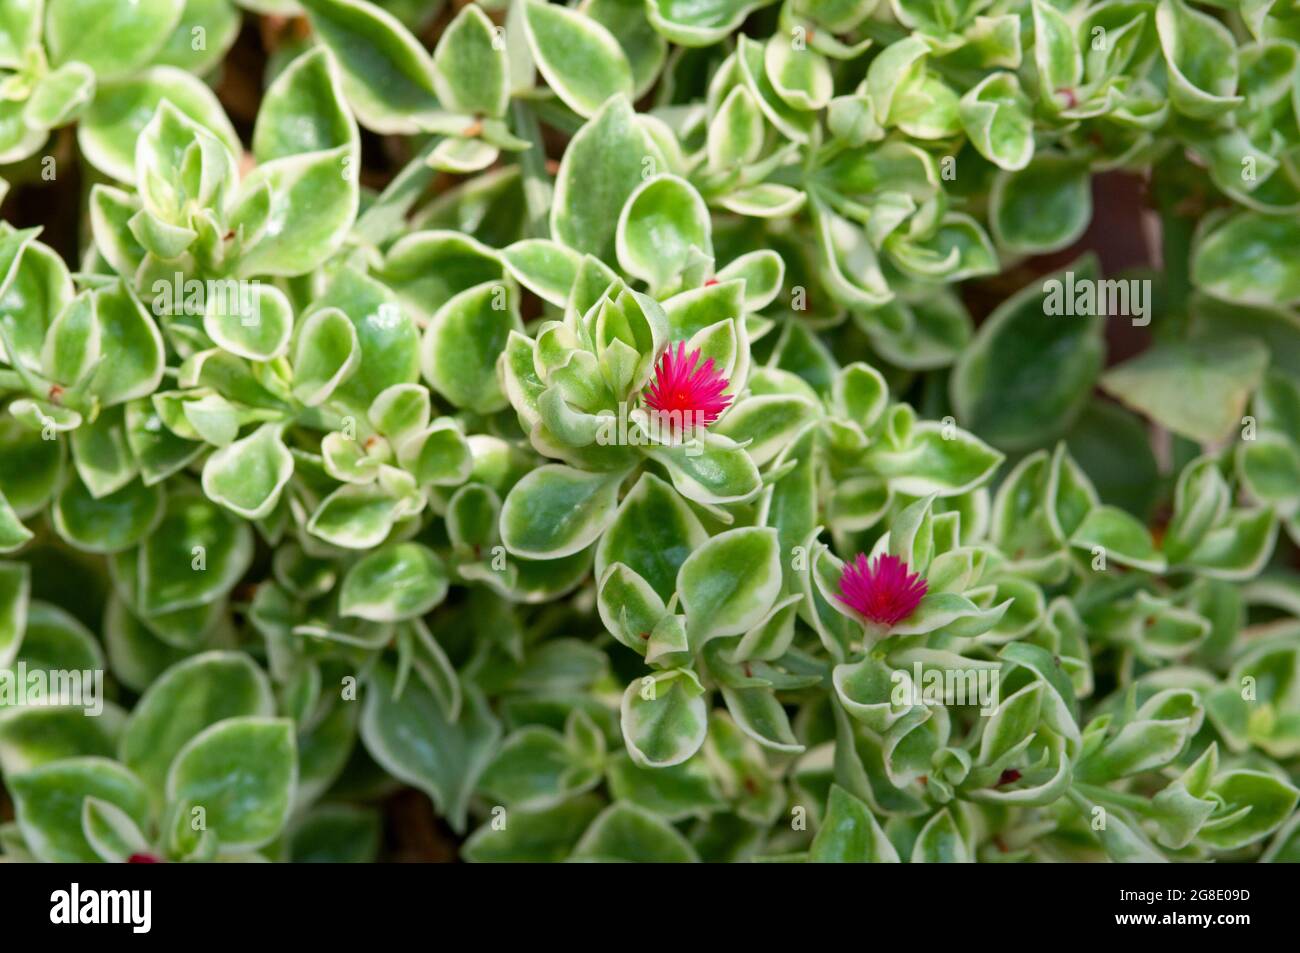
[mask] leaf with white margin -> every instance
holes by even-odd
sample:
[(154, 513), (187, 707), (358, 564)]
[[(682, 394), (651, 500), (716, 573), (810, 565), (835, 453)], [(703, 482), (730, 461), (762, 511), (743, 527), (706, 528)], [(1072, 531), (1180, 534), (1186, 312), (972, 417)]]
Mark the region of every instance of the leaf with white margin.
[[(890, 363), (912, 370), (930, 370), (950, 366), (968, 344), (973, 334), (973, 323), (970, 315), (959, 297), (946, 288), (932, 288), (913, 300), (896, 299), (876, 314), (856, 313), (852, 316), (871, 340), (873, 348)], [(899, 312), (900, 318), (896, 321), (874, 320), (878, 315), (888, 313), (893, 308)]]
[(998, 657), (1011, 664), (1029, 669), (1045, 682), (1049, 692), (1043, 697), (1042, 712), (1044, 722), (1067, 740), (1067, 752), (1077, 752), (1081, 743), (1081, 736), (1077, 721), (1077, 704), (1071, 682), (1051, 653), (1041, 647), (1022, 642), (1011, 642), (998, 652)]
[(665, 466), (676, 490), (691, 501), (707, 505), (737, 502), (752, 499), (762, 489), (762, 479), (753, 460), (745, 449), (723, 435), (706, 432), (697, 442), (647, 448), (647, 455)]
[(633, 89), (632, 71), (626, 55), (616, 39), (596, 20), (565, 7), (531, 0), (525, 0), (523, 7), (523, 24), (534, 62), (551, 89), (566, 105), (583, 118), (591, 118), (613, 95), (631, 96)]
[(412, 134), (419, 131), (423, 121), (443, 115), (437, 97), (433, 61), (420, 43), (394, 15), (364, 0), (301, 0), (316, 34), (337, 60), (342, 76), (342, 84), (350, 105), (361, 123), (373, 131), (384, 134)]
[(204, 605), (230, 591), (245, 574), (253, 558), (253, 535), (248, 524), (236, 518), (196, 490), (184, 489), (169, 494), (162, 521), (138, 551), (138, 607), (150, 616)]
[(570, 859), (606, 863), (615, 861), (661, 863), (695, 863), (700, 859), (688, 840), (667, 821), (644, 809), (627, 802), (618, 802), (609, 806), (595, 818), (575, 848)]
[(168, 66), (156, 66), (128, 78), (100, 82), (95, 98), (77, 126), (78, 144), (82, 153), (95, 168), (112, 178), (131, 185), (136, 184), (135, 159), (137, 141), (163, 101), (169, 102), (182, 113), (215, 134), (237, 156), (241, 151), (240, 139), (213, 91), (198, 78), (183, 70)]
[(1165, 689), (1155, 693), (1125, 722), (1107, 735), (1100, 748), (1090, 751), (1075, 768), (1075, 778), (1084, 783), (1105, 784), (1128, 776), (1159, 769), (1173, 761), (1199, 729), (1204, 717), (1204, 710), (1197, 693), (1187, 689)]
[(1190, 7), (1179, 0), (1161, 0), (1156, 11), (1156, 26), (1167, 69), (1169, 97), (1176, 110), (1196, 119), (1212, 119), (1225, 115), (1242, 102), (1242, 97), (1236, 95), (1238, 82), (1237, 43), (1231, 31), (1215, 17)]
[(820, 408), (812, 401), (801, 395), (787, 394), (749, 396), (739, 402), (715, 428), (713, 432), (727, 437), (743, 445), (756, 466), (763, 467), (778, 455), (807, 423), (819, 416)]
[(503, 279), (501, 255), (466, 233), (446, 229), (418, 230), (397, 240), (386, 252), (382, 266), (374, 273), (397, 297), (406, 311), (423, 323), (456, 294), (483, 283)]
[(1058, 96), (1075, 91), (1082, 77), (1083, 62), (1071, 24), (1062, 11), (1043, 0), (1032, 0), (1032, 21), (1034, 29), (1034, 53), (1040, 96), (1044, 103), (1059, 109), (1061, 104)]
[(1075, 158), (1053, 153), (1040, 153), (1025, 167), (1013, 171), (1001, 170), (995, 179), (989, 195), (989, 223), (999, 247), (1013, 253), (1044, 254), (1066, 248), (1081, 236), (1092, 217), (1092, 206), (1089, 168)]
[(456, 723), (448, 721), (439, 702), (419, 678), (409, 681), (399, 696), (395, 673), (387, 664), (377, 664), (368, 683), (360, 726), (361, 736), (370, 755), (392, 775), (425, 791), (456, 832), (464, 832), (470, 798), (497, 747), (501, 729), (478, 689), (466, 685), (465, 704)]
[(986, 77), (963, 96), (959, 105), (959, 113), (964, 128), (972, 144), (988, 160), (1003, 169), (1014, 171), (1026, 167), (1032, 158), (1034, 149), (1033, 123), (1028, 99), (1024, 94), (1014, 73), (996, 72)]
[(517, 811), (511, 814), (510, 823), (504, 828), (489, 821), (475, 831), (462, 847), (461, 856), (470, 863), (509, 862), (561, 862), (567, 859), (584, 832), (603, 806), (603, 799), (594, 793), (576, 797), (549, 808), (536, 811)]
[(378, 394), (367, 410), (367, 418), (378, 432), (395, 443), (428, 427), (432, 411), (432, 406), (429, 391), (417, 383), (394, 384)]
[(1166, 559), (1156, 548), (1148, 529), (1129, 513), (1116, 507), (1102, 504), (1089, 511), (1082, 523), (1071, 536), (1070, 546), (1091, 552), (1100, 546), (1108, 561), (1153, 573), (1163, 573), (1167, 567)]
[(41, 349), (41, 369), (46, 376), (65, 385), (78, 385), (93, 371), (101, 357), (101, 329), (95, 307), (95, 299), (89, 291), (83, 291), (66, 304), (47, 330)]
[(741, 78), (754, 97), (767, 119), (787, 138), (796, 143), (806, 144), (810, 141), (816, 118), (812, 113), (794, 108), (781, 97), (768, 76), (763, 45), (743, 34), (738, 35), (736, 60)]
[[(187, 657), (189, 650), (167, 644), (154, 635), (119, 596), (115, 594), (109, 599), (105, 613), (103, 634), (110, 671), (118, 682), (138, 693), (144, 692), (156, 677), (169, 666)], [(270, 586), (260, 590), (264, 594), (273, 592), (276, 587)], [(200, 636), (205, 639), (209, 633), (200, 629)]]
[(690, 260), (693, 249), (706, 255), (712, 255), (711, 217), (701, 196), (689, 182), (674, 175), (663, 174), (646, 180), (629, 196), (620, 213), (616, 234), (616, 250), (619, 263), (626, 272), (648, 282), (652, 288), (662, 287), (678, 276)]
[(106, 80), (134, 73), (148, 64), (161, 49), (180, 20), (186, 0), (138, 0), (132, 3), (123, 3), (118, 0), (46, 0), (45, 39), (54, 65), (75, 61), (83, 62)]
[(797, 49), (789, 38), (778, 33), (771, 37), (765, 47), (764, 63), (766, 76), (778, 96), (793, 109), (805, 111), (820, 111), (828, 105), (834, 93), (833, 77), (829, 64), (821, 54), (805, 47)]
[(945, 497), (959, 495), (984, 484), (1006, 458), (969, 432), (958, 428), (950, 428), (939, 422), (929, 421), (913, 426), (909, 445), (900, 452), (883, 448), (869, 453), (868, 457), (875, 469), (886, 477), (893, 492), (914, 496), (937, 494)]
[(15, 100), (0, 101), (0, 165), (11, 165), (31, 157), (49, 137), (49, 130), (41, 128), (29, 128), (23, 119), (23, 103)]
[(1207, 445), (1224, 440), (1239, 427), (1249, 399), (1264, 379), (1269, 363), (1269, 349), (1261, 340), (1245, 336), (1228, 340), (1177, 340), (1160, 343), (1104, 373), (1099, 382), (1102, 389), (1117, 400), (1180, 435)]
[(803, 206), (807, 199), (806, 193), (792, 187), (773, 183), (761, 183), (756, 185), (736, 189), (716, 199), (717, 204), (739, 215), (758, 218), (785, 218), (791, 216)]
[[(1086, 256), (1050, 278), (1028, 285), (1001, 304), (979, 328), (971, 344), (960, 353), (948, 387), (957, 419), (999, 448), (1011, 450), (1031, 450), (1064, 431), (1085, 407), (1104, 358), (1101, 320), (1082, 316), (1060, 320), (1043, 320), (1053, 286), (1063, 295), (1071, 272), (1077, 280), (1096, 281), (1096, 261)], [(1035, 205), (1034, 215), (1040, 214), (1042, 205)]]
[(1010, 756), (1024, 749), (1032, 739), (1039, 722), (1042, 700), (1043, 682), (1032, 681), (1001, 702), (985, 724), (981, 735), (977, 763), (981, 765), (1000, 765)]
[(44, 0), (11, 0), (0, 13), (0, 68), (14, 69), (23, 66), (23, 55), (29, 47), (40, 41)]
[(849, 714), (878, 734), (883, 734), (908, 712), (916, 688), (909, 673), (903, 669), (893, 669), (882, 659), (870, 655), (854, 663), (837, 664), (832, 671), (832, 681), (837, 698)]
[(92, 796), (88, 796), (83, 800), (81, 821), (83, 834), (88, 844), (104, 863), (124, 863), (134, 854), (148, 852), (149, 845), (138, 823), (124, 810), (111, 802)]
[(93, 98), (95, 89), (95, 72), (84, 63), (74, 61), (65, 64), (42, 77), (35, 85), (23, 111), (24, 120), (32, 128), (55, 128), (63, 126), (75, 120)]
[(236, 40), (243, 22), (238, 4), (216, 0), (186, 0), (180, 19), (163, 46), (155, 56), (153, 62), (180, 67), (196, 75), (209, 75), (225, 57)]
[(499, 751), (480, 781), (480, 791), (512, 810), (529, 811), (544, 809), (591, 788), (602, 779), (600, 772), (585, 771), (559, 731), (543, 725), (525, 725), (504, 740)]
[(442, 646), (434, 637), (423, 619), (413, 619), (406, 626), (415, 638), (414, 670), (433, 695), (446, 718), (452, 721), (458, 720), (463, 706), (464, 694), (460, 680), (455, 669)]
[(876, 253), (862, 227), (837, 214), (816, 199), (813, 204), (814, 217), (818, 230), (821, 276), (833, 298), (848, 308), (873, 309), (888, 303), (894, 296), (880, 267)]
[(305, 319), (299, 330), (295, 347), (293, 364), (295, 374), (294, 395), (308, 406), (316, 406), (328, 400), (334, 390), (350, 376), (361, 363), (361, 349), (356, 328), (343, 311), (333, 306), (314, 312)]
[(479, 6), (469, 5), (462, 8), (441, 35), (433, 55), (433, 78), (438, 97), (447, 107), (459, 113), (497, 117), (504, 115), (509, 103), (509, 74), (505, 47), (497, 42), (496, 27)]
[(0, 668), (9, 668), (17, 656), (26, 630), (30, 595), (30, 567), (24, 563), (0, 562)]
[(506, 348), (510, 332), (522, 332), (523, 326), (518, 313), (516, 297), (505, 283), (493, 280), (458, 293), (438, 309), (429, 322), (421, 342), (421, 364), (425, 379), (454, 406), (484, 414), (501, 409), (507, 402), (499, 383), (495, 366)]
[(119, 742), (118, 756), (122, 762), (136, 773), (159, 799), (169, 769), (177, 753), (201, 731), (228, 718), (243, 716), (272, 716), (275, 712), (275, 703), (268, 677), (244, 652), (212, 651), (190, 657), (168, 668), (149, 686), (132, 711)]
[(835, 410), (866, 430), (870, 430), (887, 407), (889, 400), (889, 389), (884, 377), (878, 370), (863, 362), (855, 362), (844, 367), (837, 373), (832, 386), (832, 394)]
[(652, 473), (645, 472), (623, 499), (613, 520), (602, 535), (595, 554), (595, 570), (598, 578), (603, 578), (607, 568), (616, 563), (624, 564), (644, 579), (663, 600), (670, 598), (675, 589), (679, 569), (691, 552), (705, 543), (709, 538), (698, 518), (685, 501), (667, 484)]
[(78, 475), (93, 497), (97, 499), (112, 494), (133, 480), (137, 471), (136, 464), (127, 443), (121, 406), (117, 405), (100, 414), (94, 421), (83, 425), (72, 432), (70, 439), (74, 464)]
[(283, 440), (284, 424), (266, 422), (251, 434), (217, 450), (205, 463), (202, 475), (202, 487), (209, 498), (225, 506), (246, 519), (256, 520), (265, 518), (277, 505), (284, 487), (294, 472), (294, 460)]
[(440, 142), (429, 156), (427, 163), (432, 169), (453, 174), (466, 175), (484, 170), (496, 162), (500, 154), (500, 149), (488, 142), (475, 138), (446, 137)]
[(167, 800), (172, 803), (187, 802), (204, 808), (208, 829), (215, 831), (224, 853), (255, 849), (274, 840), (281, 833), (290, 814), (298, 771), (294, 723), (289, 719), (261, 717), (237, 717), (220, 721), (197, 734), (179, 751), (169, 769), (166, 785)]
[(114, 492), (102, 497), (95, 497), (80, 479), (68, 479), (51, 507), (49, 517), (52, 527), (60, 538), (75, 548), (88, 552), (105, 554), (118, 552), (139, 544), (154, 530), (162, 516), (165, 500), (163, 488), (133, 480)]
[[(998, 773), (990, 786), (966, 791), (965, 795), (973, 801), (995, 804), (1023, 806), (1045, 806), (1056, 802), (1069, 790), (1072, 779), (1072, 762), (1067, 754), (1066, 739), (1049, 728), (1040, 725), (1035, 732), (1034, 745), (1035, 760), (1020, 769), (1021, 777), (1013, 782), (1001, 783), (1001, 767), (995, 769)], [(1037, 745), (1040, 740), (1046, 746), (1040, 754)]]
[(34, 534), (24, 526), (2, 492), (0, 492), (0, 553), (9, 553), (21, 548), (33, 538)]
[(1267, 562), (1275, 547), (1279, 524), (1275, 514), (1268, 508), (1233, 511), (1222, 525), (1210, 530), (1183, 561), (1183, 565), (1193, 567), (1200, 573), (1217, 579), (1243, 581), (1255, 577)]
[(96, 757), (79, 757), (48, 763), (21, 774), (6, 777), (6, 785), (14, 800), (17, 821), (27, 847), (39, 861), (58, 863), (96, 863), (101, 859), (84, 836), (81, 822), (84, 799), (95, 797), (121, 808), (138, 827), (143, 828), (149, 821), (150, 804), (146, 790), (139, 780), (126, 768), (106, 758)]
[(777, 699), (773, 690), (765, 687), (735, 688), (723, 685), (721, 691), (728, 710), (743, 733), (765, 748), (784, 753), (800, 753), (806, 748), (794, 735), (786, 711)]
[(345, 265), (336, 271), (324, 294), (318, 295), (308, 312), (324, 308), (338, 308), (352, 323), (361, 347), (360, 366), (334, 390), (334, 399), (350, 407), (359, 417), (369, 410), (370, 404), (382, 391), (396, 384), (411, 384), (420, 379), (420, 331), (408, 310), (387, 286), (350, 265)]
[(398, 458), (404, 468), (410, 472), (420, 486), (454, 486), (462, 483), (471, 475), (473, 462), (468, 440), (453, 418), (441, 417), (425, 428), (409, 436), (397, 445)]
[(914, 844), (910, 859), (910, 863), (968, 863), (973, 861), (970, 850), (965, 838), (958, 827), (949, 808), (944, 808), (937, 813), (927, 822), (918, 835)]
[(599, 615), (607, 630), (624, 645), (642, 655), (647, 655), (650, 640), (667, 612), (665, 603), (645, 579), (624, 564), (615, 562), (599, 573), (599, 583), (597, 589), (597, 607)]
[(654, 673), (632, 681), (624, 692), (621, 705), (621, 730), (629, 753), (636, 763), (644, 767), (667, 767), (684, 762), (699, 750), (706, 736), (708, 715), (704, 691), (697, 677), (687, 669), (673, 669)]
[(1054, 450), (1048, 474), (1045, 503), (1047, 520), (1053, 534), (1058, 541), (1064, 544), (1083, 521), (1089, 511), (1100, 503), (1100, 498), (1091, 480), (1069, 453), (1065, 442), (1060, 442)]
[[(1277, 250), (1294, 247), (1300, 240), (1300, 225), (1292, 216), (1267, 216), (1247, 209), (1210, 224), (1199, 237), (1192, 255), (1192, 277), (1197, 287), (1223, 300), (1239, 304), (1273, 306), (1291, 305), (1300, 301), (1300, 269), (1288, 258), (1276, 258)], [(1265, 268), (1265, 262), (1270, 260), (1273, 264)]]
[(339, 615), (363, 618), (378, 622), (395, 622), (422, 616), (444, 600), (448, 587), (447, 571), (438, 555), (427, 547), (415, 542), (404, 542), (369, 553), (350, 568), (343, 579), (339, 597)]
[(738, 85), (732, 89), (719, 107), (708, 127), (706, 148), (709, 168), (720, 171), (726, 171), (756, 161), (761, 153), (764, 142), (765, 125), (762, 112), (746, 86)]
[(1154, 847), (1136, 824), (1129, 824), (1118, 811), (1108, 811), (1095, 804), (1077, 790), (1069, 789), (1068, 796), (1082, 815), (1089, 818), (1105, 815), (1105, 824), (1099, 828), (1099, 836), (1104, 850), (1113, 863), (1166, 863), (1170, 861)]
[[(331, 150), (283, 157), (257, 166), (241, 184), (240, 195), (232, 216), (232, 227), (238, 228), (246, 221), (257, 221), (257, 237), (239, 258), (238, 271), (241, 276), (267, 275), (293, 277), (315, 270), (339, 249), (353, 224), (360, 204), (355, 163), (355, 146), (349, 144)], [(270, 207), (262, 220), (261, 191), (269, 189)]]
[(504, 501), (501, 517), (501, 539), (512, 554), (533, 559), (555, 559), (578, 552), (597, 540), (617, 515), (618, 489), (625, 473), (589, 473), (562, 465), (551, 464), (533, 470), (514, 486)]
[(313, 47), (304, 52), (283, 69), (267, 89), (259, 108), (252, 141), (254, 157), (260, 164), (297, 154), (326, 151), (347, 145), (358, 148), (359, 136), (356, 124), (344, 100), (337, 70), (325, 47)]
[(89, 219), (96, 249), (110, 267), (120, 275), (136, 275), (147, 253), (132, 234), (130, 223), (142, 207), (138, 196), (98, 182), (91, 190), (89, 200)]
[(702, 4), (688, 0), (647, 0), (646, 14), (654, 28), (671, 41), (685, 47), (704, 47), (713, 45), (734, 32), (751, 12), (769, 4), (775, 0), (723, 0)]
[(809, 849), (809, 861), (815, 863), (900, 863), (899, 855), (867, 805), (837, 784), (832, 784), (825, 814)]
[(985, 609), (977, 605), (963, 595), (947, 592), (935, 592), (925, 595), (913, 613), (890, 628), (890, 635), (915, 635), (943, 629), (945, 634), (956, 637), (969, 638), (984, 634), (997, 625), (1013, 601), (1008, 600)]
[(647, 158), (658, 168), (664, 168), (663, 158), (625, 96), (616, 96), (607, 101), (571, 140), (561, 160), (550, 218), (551, 233), (555, 239), (579, 252), (590, 253), (608, 263), (616, 261), (615, 238), (619, 217), (628, 197), (641, 185)]
[(403, 515), (405, 504), (385, 489), (374, 484), (358, 485), (344, 484), (323, 500), (308, 521), (307, 531), (320, 539), (346, 549), (370, 549), (380, 544), (388, 535), (396, 521)]
[(762, 249), (741, 255), (719, 270), (715, 276), (719, 284), (738, 279), (745, 280), (744, 297), (744, 311), (751, 312), (761, 310), (773, 301), (782, 289), (786, 270), (784, 259), (776, 252), (768, 249)]
[(782, 579), (781, 558), (776, 530), (762, 527), (746, 527), (721, 533), (694, 551), (683, 563), (678, 573), (677, 591), (688, 620), (690, 643), (697, 651), (710, 639), (743, 634), (765, 618), (780, 592)]
[(164, 351), (162, 337), (156, 325), (134, 293), (120, 282), (93, 292), (95, 309), (100, 322), (102, 360), (88, 387), (104, 407), (148, 396), (158, 389), (164, 370)]
[(44, 339), (50, 323), (63, 311), (73, 297), (70, 275), (60, 256), (36, 239), (42, 228), (12, 229), (7, 225), (0, 237), (0, 328), (5, 336), (0, 342), (0, 359), (20, 370), (39, 367)]
[(229, 352), (252, 361), (268, 361), (287, 353), (294, 322), (292, 307), (286, 295), (275, 286), (258, 282), (249, 284), (239, 283), (235, 295), (210, 295), (203, 321), (204, 329), (217, 345)]
[(1245, 487), (1254, 499), (1272, 507), (1283, 517), (1293, 516), (1300, 507), (1300, 448), (1289, 440), (1265, 436), (1253, 441), (1238, 443), (1236, 450), (1236, 466)]
[(1217, 802), (1226, 806), (1230, 813), (1221, 818), (1213, 817), (1202, 827), (1196, 839), (1216, 850), (1236, 850), (1258, 841), (1278, 828), (1295, 809), (1300, 793), (1293, 785), (1271, 773), (1260, 770), (1239, 769), (1225, 772), (1214, 779), (1210, 789), (1211, 795)]
[(731, 661), (736, 662), (751, 660), (772, 661), (780, 658), (788, 652), (794, 638), (797, 607), (804, 597), (800, 594), (795, 594), (778, 601), (766, 618), (744, 636), (731, 655)]
[(564, 307), (567, 303), (583, 257), (567, 246), (548, 239), (536, 238), (521, 240), (501, 250), (501, 258), (513, 277), (531, 291), (557, 307)]
[[(675, 823), (694, 818), (703, 818), (728, 808), (728, 803), (722, 796), (710, 762), (710, 752), (707, 747), (698, 755), (679, 765), (667, 768), (645, 768), (638, 765), (625, 752), (615, 756), (607, 767), (607, 778), (610, 792), (615, 802), (632, 804), (650, 811), (661, 818)], [(706, 745), (711, 743), (718, 721), (710, 724), (710, 737)]]

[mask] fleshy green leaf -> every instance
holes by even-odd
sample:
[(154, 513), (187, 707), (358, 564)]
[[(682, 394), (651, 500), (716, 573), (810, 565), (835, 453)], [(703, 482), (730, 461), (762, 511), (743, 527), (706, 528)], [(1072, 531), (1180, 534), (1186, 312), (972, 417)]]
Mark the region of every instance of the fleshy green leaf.
[(236, 717), (217, 722), (196, 735), (178, 752), (168, 771), (166, 786), (168, 800), (173, 803), (187, 803), (203, 810), (207, 827), (215, 832), (224, 851), (255, 849), (278, 836), (288, 818), (297, 777), (297, 754), (292, 721), (260, 717)]
[(447, 572), (438, 555), (428, 548), (408, 541), (368, 554), (350, 568), (344, 578), (339, 596), (340, 614), (381, 622), (399, 621), (424, 615), (445, 598), (448, 586)]
[(621, 474), (586, 473), (563, 465), (547, 465), (532, 471), (514, 486), (504, 502), (501, 517), (501, 538), (507, 549), (517, 555), (534, 559), (555, 559), (578, 552), (595, 542), (615, 518)]
[(678, 573), (677, 590), (687, 617), (691, 644), (698, 649), (710, 639), (743, 634), (764, 618), (779, 593), (782, 579), (781, 557), (776, 530), (752, 527), (733, 530), (719, 534), (697, 549), (684, 561)]
[(523, 21), (533, 59), (549, 86), (564, 103), (585, 119), (591, 117), (612, 97), (618, 95), (630, 96), (633, 91), (632, 71), (626, 55), (616, 39), (598, 21), (563, 6), (531, 0), (524, 0)]

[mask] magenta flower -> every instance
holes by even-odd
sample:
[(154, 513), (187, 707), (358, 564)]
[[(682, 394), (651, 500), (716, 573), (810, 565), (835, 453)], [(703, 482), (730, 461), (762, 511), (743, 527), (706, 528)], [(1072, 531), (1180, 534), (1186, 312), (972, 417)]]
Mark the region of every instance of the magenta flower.
[(841, 595), (837, 596), (840, 601), (871, 621), (890, 628), (913, 613), (927, 591), (927, 583), (919, 574), (910, 572), (907, 563), (893, 555), (883, 554), (870, 564), (866, 555), (860, 552), (853, 561), (847, 564), (840, 580)]
[(645, 394), (645, 403), (650, 409), (673, 419), (674, 430), (708, 426), (714, 423), (731, 402), (731, 397), (723, 394), (729, 384), (728, 380), (715, 369), (712, 357), (700, 364), (701, 351), (697, 348), (688, 355), (685, 351), (685, 342), (677, 342), (675, 353), (671, 344), (662, 354), (655, 368), (655, 376)]

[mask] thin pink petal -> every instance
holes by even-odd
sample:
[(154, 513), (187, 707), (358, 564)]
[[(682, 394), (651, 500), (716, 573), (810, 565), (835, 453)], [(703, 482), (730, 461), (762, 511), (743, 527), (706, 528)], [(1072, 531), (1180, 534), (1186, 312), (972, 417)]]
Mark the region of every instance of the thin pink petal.
[(687, 354), (684, 341), (665, 349), (656, 365), (655, 376), (645, 394), (645, 404), (651, 410), (666, 414), (679, 414), (685, 419), (687, 415), (701, 426), (708, 426), (715, 422), (731, 402), (731, 397), (723, 395), (729, 384), (726, 378), (716, 370), (712, 357), (700, 362), (702, 355), (699, 348)]
[(845, 568), (840, 580), (839, 600), (874, 623), (890, 627), (896, 625), (915, 611), (927, 590), (927, 582), (918, 574), (912, 573), (904, 561), (893, 555), (883, 554), (870, 563), (865, 553), (859, 553)]

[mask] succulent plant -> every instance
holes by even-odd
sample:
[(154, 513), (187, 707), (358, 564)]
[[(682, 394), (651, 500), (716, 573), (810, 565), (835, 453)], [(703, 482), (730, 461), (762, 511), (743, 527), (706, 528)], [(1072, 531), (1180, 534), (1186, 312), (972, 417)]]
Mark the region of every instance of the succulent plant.
[(480, 0), (6, 0), (0, 16), (0, 702), (0, 855), (44, 861), (376, 860), (396, 791), (422, 791), (469, 861), (1300, 861), (1300, 264), (1299, 15), (1287, 3), (1171, 0), (715, 0)]

